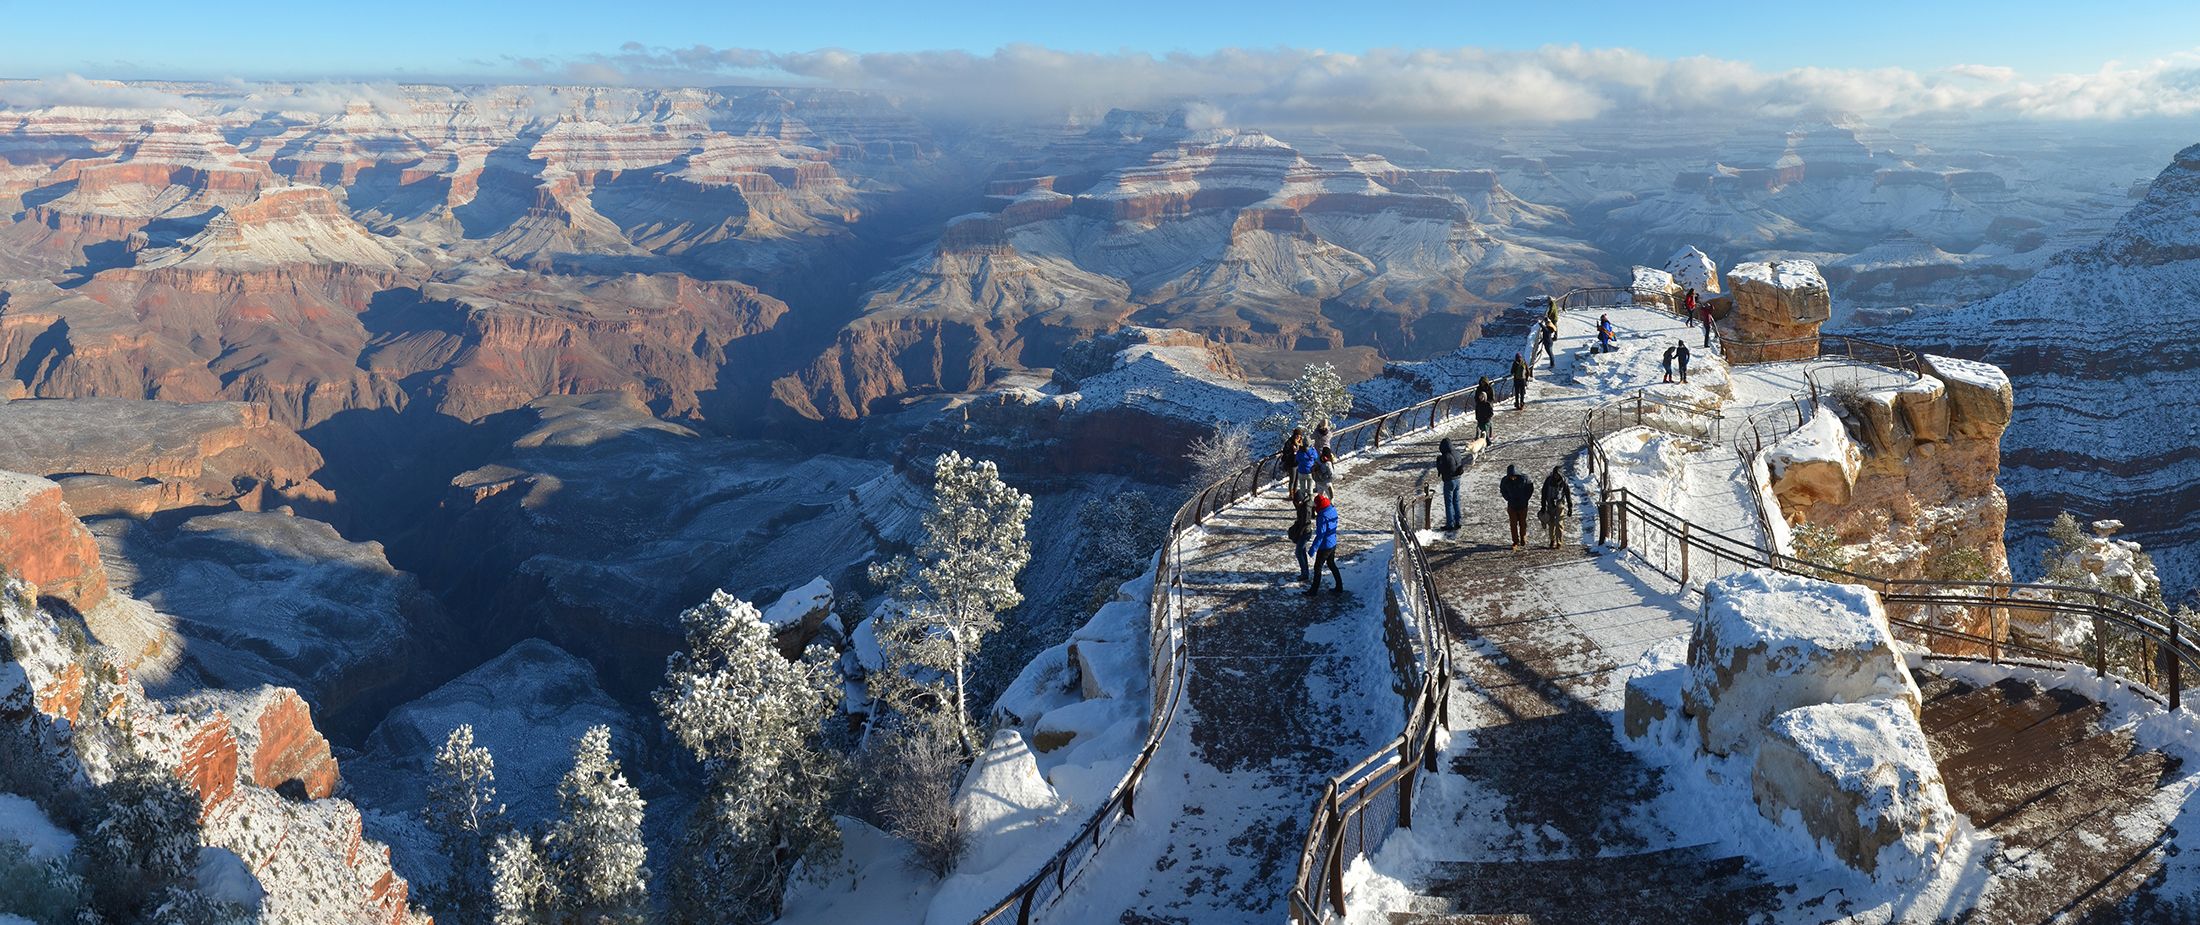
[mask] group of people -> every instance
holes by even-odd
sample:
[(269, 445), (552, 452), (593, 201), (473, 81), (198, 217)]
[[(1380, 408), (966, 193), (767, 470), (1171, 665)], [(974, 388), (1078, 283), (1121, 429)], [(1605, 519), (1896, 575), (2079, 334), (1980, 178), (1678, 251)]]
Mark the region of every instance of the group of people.
[(1663, 383), (1674, 383), (1674, 372), (1677, 364), (1681, 383), (1688, 383), (1688, 369), (1691, 353), (1684, 341), (1677, 341), (1675, 345), (1667, 348), (1662, 359)]
[[(1443, 531), (1457, 531), (1462, 525), (1461, 483), (1470, 462), (1449, 437), (1440, 441), (1434, 469), (1442, 488), (1444, 507)], [(1527, 544), (1527, 512), (1539, 495), (1534, 483), (1510, 464), (1506, 474), (1499, 482), (1498, 491), (1506, 505), (1510, 524), (1512, 548), (1521, 549)], [(1547, 529), (1549, 548), (1559, 548), (1563, 523), (1574, 511), (1571, 491), (1560, 467), (1555, 465), (1543, 481), (1540, 492), (1539, 522)]]
[(1335, 580), (1334, 592), (1343, 591), (1342, 578), (1335, 559), (1340, 517), (1333, 500), (1335, 454), (1329, 443), (1329, 428), (1325, 422), (1317, 426), (1311, 439), (1299, 428), (1294, 428), (1284, 444), (1283, 456), (1290, 461), (1290, 496), (1297, 514), (1287, 533), (1297, 556), (1301, 581), (1308, 581), (1307, 594), (1319, 593), (1321, 569), (1326, 566)]

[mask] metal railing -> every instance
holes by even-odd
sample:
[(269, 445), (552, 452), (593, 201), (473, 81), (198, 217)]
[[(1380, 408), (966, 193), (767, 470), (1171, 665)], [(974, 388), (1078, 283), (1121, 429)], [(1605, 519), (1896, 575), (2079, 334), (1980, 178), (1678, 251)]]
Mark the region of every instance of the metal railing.
[[(974, 925), (1012, 922), (1025, 925), (1058, 900), (1123, 820), (1135, 817), (1139, 786), (1182, 705), (1189, 662), (1186, 646), (1183, 547), (1190, 533), (1220, 511), (1271, 488), (1288, 473), (1288, 465), (1279, 453), (1261, 457), (1205, 488), (1178, 508), (1159, 554), (1149, 603), (1152, 706), (1146, 740), (1123, 778), (1066, 843), (1032, 875), (972, 921)], [(1388, 439), (1428, 429), (1472, 411), (1475, 386), (1444, 394), (1343, 427), (1330, 435), (1330, 446), (1339, 458), (1378, 448)], [(1409, 732), (1425, 721), (1427, 699), (1448, 690), (1448, 671), (1430, 671), (1427, 651), (1442, 653), (1443, 647), (1424, 641), (1401, 664), (1419, 668), (1420, 678), (1400, 678), (1400, 691), (1406, 695)], [(1510, 381), (1492, 381), (1495, 403), (1511, 397)], [(1409, 635), (1386, 624), (1386, 633), (1395, 631), (1393, 646), (1408, 644)], [(1394, 540), (1404, 521), (1404, 504), (1393, 525)], [(1394, 647), (1394, 668), (1400, 667), (1399, 650)], [(1418, 622), (1439, 625), (1440, 619), (1430, 618)]]

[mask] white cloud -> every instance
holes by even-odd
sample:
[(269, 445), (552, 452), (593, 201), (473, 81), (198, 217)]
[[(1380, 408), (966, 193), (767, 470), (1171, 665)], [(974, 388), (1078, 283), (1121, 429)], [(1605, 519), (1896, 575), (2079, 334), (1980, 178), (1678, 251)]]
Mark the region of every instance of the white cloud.
[(63, 106), (142, 110), (194, 109), (198, 108), (180, 96), (153, 88), (114, 81), (88, 79), (72, 73), (58, 78), (0, 81), (0, 108), (22, 109)]

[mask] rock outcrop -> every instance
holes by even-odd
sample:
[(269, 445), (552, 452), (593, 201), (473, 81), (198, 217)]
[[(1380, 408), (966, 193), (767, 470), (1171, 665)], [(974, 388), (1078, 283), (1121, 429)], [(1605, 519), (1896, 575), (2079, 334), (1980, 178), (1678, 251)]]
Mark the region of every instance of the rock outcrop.
[(1722, 347), (1730, 362), (1747, 363), (1807, 358), (1817, 355), (1819, 326), (1831, 317), (1830, 291), (1816, 264), (1807, 260), (1741, 263), (1728, 271), (1726, 279), (1733, 310), (1719, 321)]
[(51, 476), (60, 482), (78, 516), (114, 514), (142, 517), (163, 510), (230, 507), (253, 511), (288, 505), (310, 511), (324, 508), (334, 497), (312, 479), (323, 464), (322, 456), (291, 430), (273, 422), (266, 406), (242, 402), (217, 402), (197, 404), (105, 398), (21, 400), (0, 404), (0, 468)]
[(43, 478), (12, 472), (0, 472), (0, 569), (38, 587), (42, 593), (57, 597), (83, 613), (105, 602), (109, 590), (98, 547), (66, 503), (60, 486)]

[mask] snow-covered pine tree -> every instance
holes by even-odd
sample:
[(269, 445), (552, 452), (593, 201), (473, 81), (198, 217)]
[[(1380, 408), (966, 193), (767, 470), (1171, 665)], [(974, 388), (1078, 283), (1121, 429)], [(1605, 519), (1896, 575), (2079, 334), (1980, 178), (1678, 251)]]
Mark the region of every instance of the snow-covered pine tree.
[(777, 916), (788, 870), (797, 860), (837, 848), (838, 831), (829, 808), (839, 783), (839, 757), (821, 744), (824, 724), (835, 713), (842, 695), (832, 651), (814, 645), (796, 662), (783, 658), (756, 607), (719, 590), (707, 601), (681, 614), (688, 649), (669, 658), (666, 684), (653, 695), (669, 730), (692, 753), (707, 775), (707, 791), (688, 823), (682, 860), (671, 869), (672, 911), (677, 921), (763, 923)]
[(993, 462), (968, 459), (951, 450), (936, 461), (933, 509), (923, 518), (927, 536), (917, 549), (915, 562), (900, 569), (904, 581), (895, 595), (902, 607), (876, 628), (887, 662), (879, 698), (908, 718), (945, 721), (966, 756), (977, 749), (967, 698), (969, 666), (986, 636), (999, 627), (998, 615), (1023, 600), (1015, 579), (1031, 558), (1025, 527), (1031, 511), (1031, 497), (1003, 483)]
[(539, 925), (551, 920), (557, 892), (533, 839), (523, 833), (505, 832), (496, 838), (489, 851), (490, 922), (494, 925)]
[(91, 801), (95, 823), (77, 849), (96, 876), (91, 879), (93, 907), (108, 921), (148, 921), (157, 907), (174, 899), (176, 892), (190, 889), (199, 847), (198, 829), (200, 806), (196, 793), (175, 776), (149, 759), (129, 754), (115, 765), (115, 778), (98, 788)]
[(1309, 434), (1318, 426), (1329, 423), (1349, 412), (1353, 401), (1332, 363), (1306, 365), (1302, 374), (1289, 387), (1288, 394), (1298, 414), (1298, 426), (1305, 427)]
[(452, 729), (434, 760), (434, 776), (429, 785), (428, 804), (423, 810), (428, 829), (437, 836), (440, 848), (451, 865), (450, 875), (432, 899), (440, 908), (439, 919), (463, 925), (485, 925), (493, 914), (489, 869), (490, 849), (507, 828), (503, 805), (497, 802), (492, 754), (485, 748), (475, 746), (471, 724), (462, 724)]
[(576, 743), (574, 763), (557, 787), (561, 814), (545, 836), (544, 857), (556, 894), (559, 917), (589, 922), (630, 923), (643, 921), (647, 910), (646, 850), (641, 832), (645, 804), (610, 753), (610, 730), (601, 725), (589, 728)]

